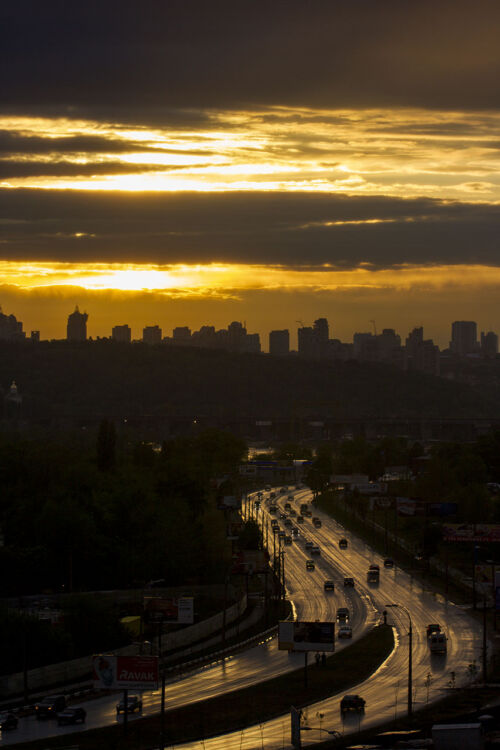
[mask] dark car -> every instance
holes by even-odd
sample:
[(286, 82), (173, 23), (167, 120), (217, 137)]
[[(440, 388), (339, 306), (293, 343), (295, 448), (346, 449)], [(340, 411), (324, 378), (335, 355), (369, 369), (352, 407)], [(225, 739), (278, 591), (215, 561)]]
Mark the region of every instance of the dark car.
[(142, 700), (136, 695), (130, 695), (127, 700), (126, 710), (125, 708), (125, 702), (123, 698), (116, 706), (116, 711), (118, 715), (121, 713), (125, 713), (125, 709), (127, 714), (136, 711), (142, 711)]
[(365, 708), (366, 702), (363, 698), (358, 695), (347, 695), (341, 700), (340, 707), (341, 713), (344, 714), (350, 711), (358, 711), (363, 712)]
[(330, 580), (325, 580), (324, 585), (324, 591), (334, 591), (335, 588), (334, 581)]
[(344, 587), (354, 587), (355, 584), (354, 579), (355, 578), (349, 577), (345, 577), (344, 580)]
[(339, 540), (339, 548), (341, 549), (345, 549), (349, 546), (348, 545), (347, 539), (343, 538)]
[(388, 558), (384, 559), (384, 567), (389, 568), (393, 568), (394, 566), (394, 562), (392, 558)]
[(426, 632), (427, 638), (430, 638), (433, 634), (438, 633), (440, 633), (441, 629), (440, 625), (436, 623), (432, 623), (434, 624), (428, 624)]
[(86, 718), (86, 712), (84, 708), (80, 707), (71, 707), (66, 709), (57, 715), (58, 726), (67, 725), (79, 723), (84, 723)]
[(66, 699), (64, 695), (52, 695), (44, 698), (35, 704), (35, 714), (37, 719), (48, 718), (56, 718), (57, 714), (63, 711), (66, 707)]
[(311, 571), (315, 570), (315, 565), (314, 561), (310, 560), (307, 560), (306, 563), (306, 570)]
[(0, 730), (5, 730), (16, 729), (18, 725), (18, 719), (16, 715), (10, 712), (6, 712), (4, 713), (0, 713)]

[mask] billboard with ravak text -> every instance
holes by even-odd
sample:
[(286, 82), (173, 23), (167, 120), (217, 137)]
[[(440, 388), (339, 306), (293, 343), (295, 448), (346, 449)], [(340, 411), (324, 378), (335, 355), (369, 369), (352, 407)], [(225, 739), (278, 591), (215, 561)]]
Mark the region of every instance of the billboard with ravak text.
[(335, 648), (335, 623), (331, 622), (301, 622), (283, 621), (279, 623), (278, 638), (278, 647), (280, 650), (297, 651), (310, 651), (333, 652)]
[(118, 689), (149, 690), (158, 689), (158, 656), (118, 656), (102, 654), (93, 656), (93, 673), (94, 687), (100, 689)]

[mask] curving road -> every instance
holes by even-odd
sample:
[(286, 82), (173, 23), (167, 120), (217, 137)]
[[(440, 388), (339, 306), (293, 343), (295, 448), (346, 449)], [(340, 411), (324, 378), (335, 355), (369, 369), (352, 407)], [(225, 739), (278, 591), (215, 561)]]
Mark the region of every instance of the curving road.
[[(450, 672), (455, 670), (457, 686), (470, 678), (466, 667), (474, 661), (480, 663), (481, 631), (477, 623), (458, 607), (425, 589), (410, 575), (398, 568), (384, 569), (382, 560), (365, 544), (351, 535), (329, 517), (315, 510), (314, 514), (322, 518), (322, 528), (316, 529), (308, 518), (300, 528), (301, 538), (285, 548), (286, 591), (293, 602), (298, 618), (306, 620), (333, 620), (338, 606), (347, 606), (352, 613), (353, 639), (358, 638), (378, 621), (387, 602), (405, 605), (411, 613), (413, 628), (414, 709), (449, 689)], [(166, 709), (182, 706), (257, 683), (303, 665), (303, 655), (278, 651), (275, 638), (234, 656), (177, 677), (167, 684)], [(356, 689), (367, 701), (366, 715), (349, 717), (342, 725), (338, 711), (339, 695), (322, 702), (309, 709), (309, 725), (319, 727), (318, 713), (324, 714), (321, 723), (323, 728), (347, 732), (378, 723), (406, 711), (407, 638), (408, 620), (404, 612), (392, 608), (389, 613), (397, 635), (397, 648), (377, 673)], [(263, 735), (266, 748), (289, 746), (289, 715), (254, 728), (205, 741), (206, 748), (261, 747)], [(39, 722), (32, 716), (20, 720), (18, 730), (0, 733), (0, 746), (79, 731), (79, 727), (58, 728), (51, 722)], [(118, 695), (87, 702), (87, 720), (84, 730), (124, 721), (116, 717), (115, 706)], [(448, 653), (443, 657), (431, 658), (424, 630), (429, 622), (440, 622), (448, 636)], [(143, 694), (143, 716), (159, 713), (161, 693), (155, 691)], [(317, 569), (306, 573), (305, 562), (310, 556), (304, 547), (306, 537), (321, 547), (321, 557), (315, 559)], [(366, 582), (366, 570), (373, 561), (381, 566), (380, 586), (370, 587)], [(295, 491), (294, 496), (295, 507), (310, 498), (309, 491)], [(303, 732), (303, 743), (319, 741), (319, 731)], [(346, 574), (356, 579), (356, 589), (343, 589), (343, 578)], [(324, 594), (323, 583), (326, 578), (335, 580), (335, 592)], [(338, 540), (342, 536), (349, 540), (348, 550), (339, 550)], [(269, 522), (265, 502), (260, 515), (265, 524)], [(281, 496), (279, 502), (282, 509), (287, 496)], [(184, 747), (200, 747), (199, 741)], [(347, 647), (344, 641), (338, 648)]]

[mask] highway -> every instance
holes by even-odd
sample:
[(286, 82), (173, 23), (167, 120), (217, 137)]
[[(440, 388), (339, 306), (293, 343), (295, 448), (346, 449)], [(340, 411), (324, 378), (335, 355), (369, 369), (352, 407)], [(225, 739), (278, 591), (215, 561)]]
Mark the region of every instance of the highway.
[[(481, 627), (461, 609), (424, 589), (411, 576), (398, 568), (384, 569), (382, 560), (366, 545), (343, 530), (335, 521), (315, 510), (314, 514), (322, 518), (322, 528), (315, 529), (310, 518), (305, 519), (299, 539), (285, 549), (286, 592), (294, 605), (297, 617), (304, 620), (333, 620), (338, 607), (347, 606), (352, 614), (353, 641), (379, 621), (386, 604), (391, 602), (403, 605), (411, 612), (413, 631), (414, 709), (449, 690), (450, 673), (455, 670), (457, 686), (471, 679), (466, 667), (473, 662), (481, 663)], [(234, 656), (177, 677), (167, 684), (166, 709), (185, 705), (254, 684), (303, 665), (303, 655), (278, 651), (276, 638)], [(397, 634), (397, 648), (378, 672), (354, 691), (363, 695), (367, 702), (365, 715), (351, 716), (342, 724), (339, 714), (339, 695), (309, 709), (310, 726), (319, 727), (318, 713), (325, 714), (321, 720), (323, 739), (327, 736), (324, 730), (354, 731), (360, 726), (370, 726), (406, 711), (406, 680), (408, 657), (407, 644), (408, 618), (402, 610), (389, 609), (389, 617)], [(288, 746), (290, 719), (286, 717), (231, 735), (205, 740), (205, 746), (213, 748), (261, 747), (264, 732), (266, 748)], [(0, 733), (0, 746), (79, 731), (80, 727), (59, 727), (53, 722), (27, 717), (20, 720), (18, 730)], [(123, 722), (116, 717), (115, 704), (120, 696), (114, 695), (86, 702), (87, 720), (83, 730)], [(435, 658), (430, 657), (425, 631), (429, 622), (440, 622), (448, 636), (448, 654)], [(159, 713), (161, 693), (155, 691), (143, 694), (143, 716)], [(304, 548), (306, 537), (322, 548), (314, 571), (305, 571), (305, 561), (311, 556)], [(366, 569), (374, 561), (381, 566), (380, 585), (371, 588), (366, 582)], [(310, 499), (309, 491), (295, 491), (293, 505), (298, 510), (300, 502)], [(304, 743), (319, 741), (319, 731), (304, 732)], [(343, 578), (346, 574), (356, 579), (355, 589), (344, 589)], [(335, 592), (324, 593), (323, 584), (326, 578), (335, 580)], [(339, 550), (338, 539), (342, 536), (348, 539), (348, 550)], [(268, 524), (269, 518), (265, 509), (259, 513)], [(347, 647), (350, 641), (337, 644), (337, 649)], [(280, 496), (279, 502), (282, 509), (287, 496)], [(199, 742), (184, 747), (199, 747)], [(269, 537), (272, 554), (272, 534)]]

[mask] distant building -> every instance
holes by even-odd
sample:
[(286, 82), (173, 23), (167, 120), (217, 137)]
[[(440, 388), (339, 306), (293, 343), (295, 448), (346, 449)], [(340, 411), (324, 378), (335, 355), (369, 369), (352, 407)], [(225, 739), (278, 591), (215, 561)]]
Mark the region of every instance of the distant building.
[(173, 337), (172, 343), (175, 345), (190, 345), (192, 336), (190, 328), (186, 326), (174, 328), (173, 333)]
[(470, 321), (456, 321), (452, 323), (452, 337), (450, 343), (450, 348), (451, 352), (460, 356), (466, 356), (472, 354), (477, 353), (478, 349), (477, 334), (477, 326), (476, 322)]
[(274, 330), (269, 333), (269, 353), (278, 356), (284, 356), (289, 354), (290, 350), (290, 338), (288, 328), (283, 330)]
[(309, 358), (313, 358), (315, 349), (314, 343), (315, 341), (313, 328), (304, 326), (297, 330), (298, 341), (298, 353), (300, 357)]
[(247, 351), (245, 346), (247, 335), (247, 331), (241, 322), (233, 321), (228, 327), (228, 342), (230, 351), (237, 352)]
[(23, 325), (21, 321), (18, 321), (14, 315), (5, 315), (0, 309), (0, 340), (8, 340), (12, 341), (25, 339), (25, 334), (22, 329)]
[(436, 376), (440, 374), (440, 351), (438, 346), (430, 339), (424, 341), (423, 334), (423, 327), (419, 327), (412, 330), (406, 339), (405, 345), (406, 355), (406, 365), (408, 369), (422, 371)]
[(79, 312), (78, 306), (76, 306), (75, 311), (68, 316), (67, 329), (67, 341), (86, 341), (87, 337), (87, 325), (88, 315), (86, 312), (82, 313)]
[(112, 340), (116, 342), (123, 343), (131, 343), (131, 331), (130, 327), (126, 324), (123, 325), (117, 325), (112, 328)]
[(30, 338), (31, 342), (35, 343), (39, 343), (40, 341), (40, 331), (36, 330), (32, 330), (30, 336)]
[(22, 402), (22, 397), (15, 382), (13, 381), (8, 392), (4, 398), (4, 416), (8, 419), (16, 420), (21, 416)]
[(481, 353), (483, 357), (490, 358), (496, 357), (498, 353), (498, 335), (491, 331), (487, 333), (481, 332)]
[(162, 329), (157, 325), (152, 326), (146, 326), (143, 330), (143, 342), (149, 345), (161, 344), (162, 339)]
[(252, 334), (247, 334), (246, 339), (244, 343), (245, 351), (249, 353), (260, 353), (261, 351), (260, 337), (258, 333)]

